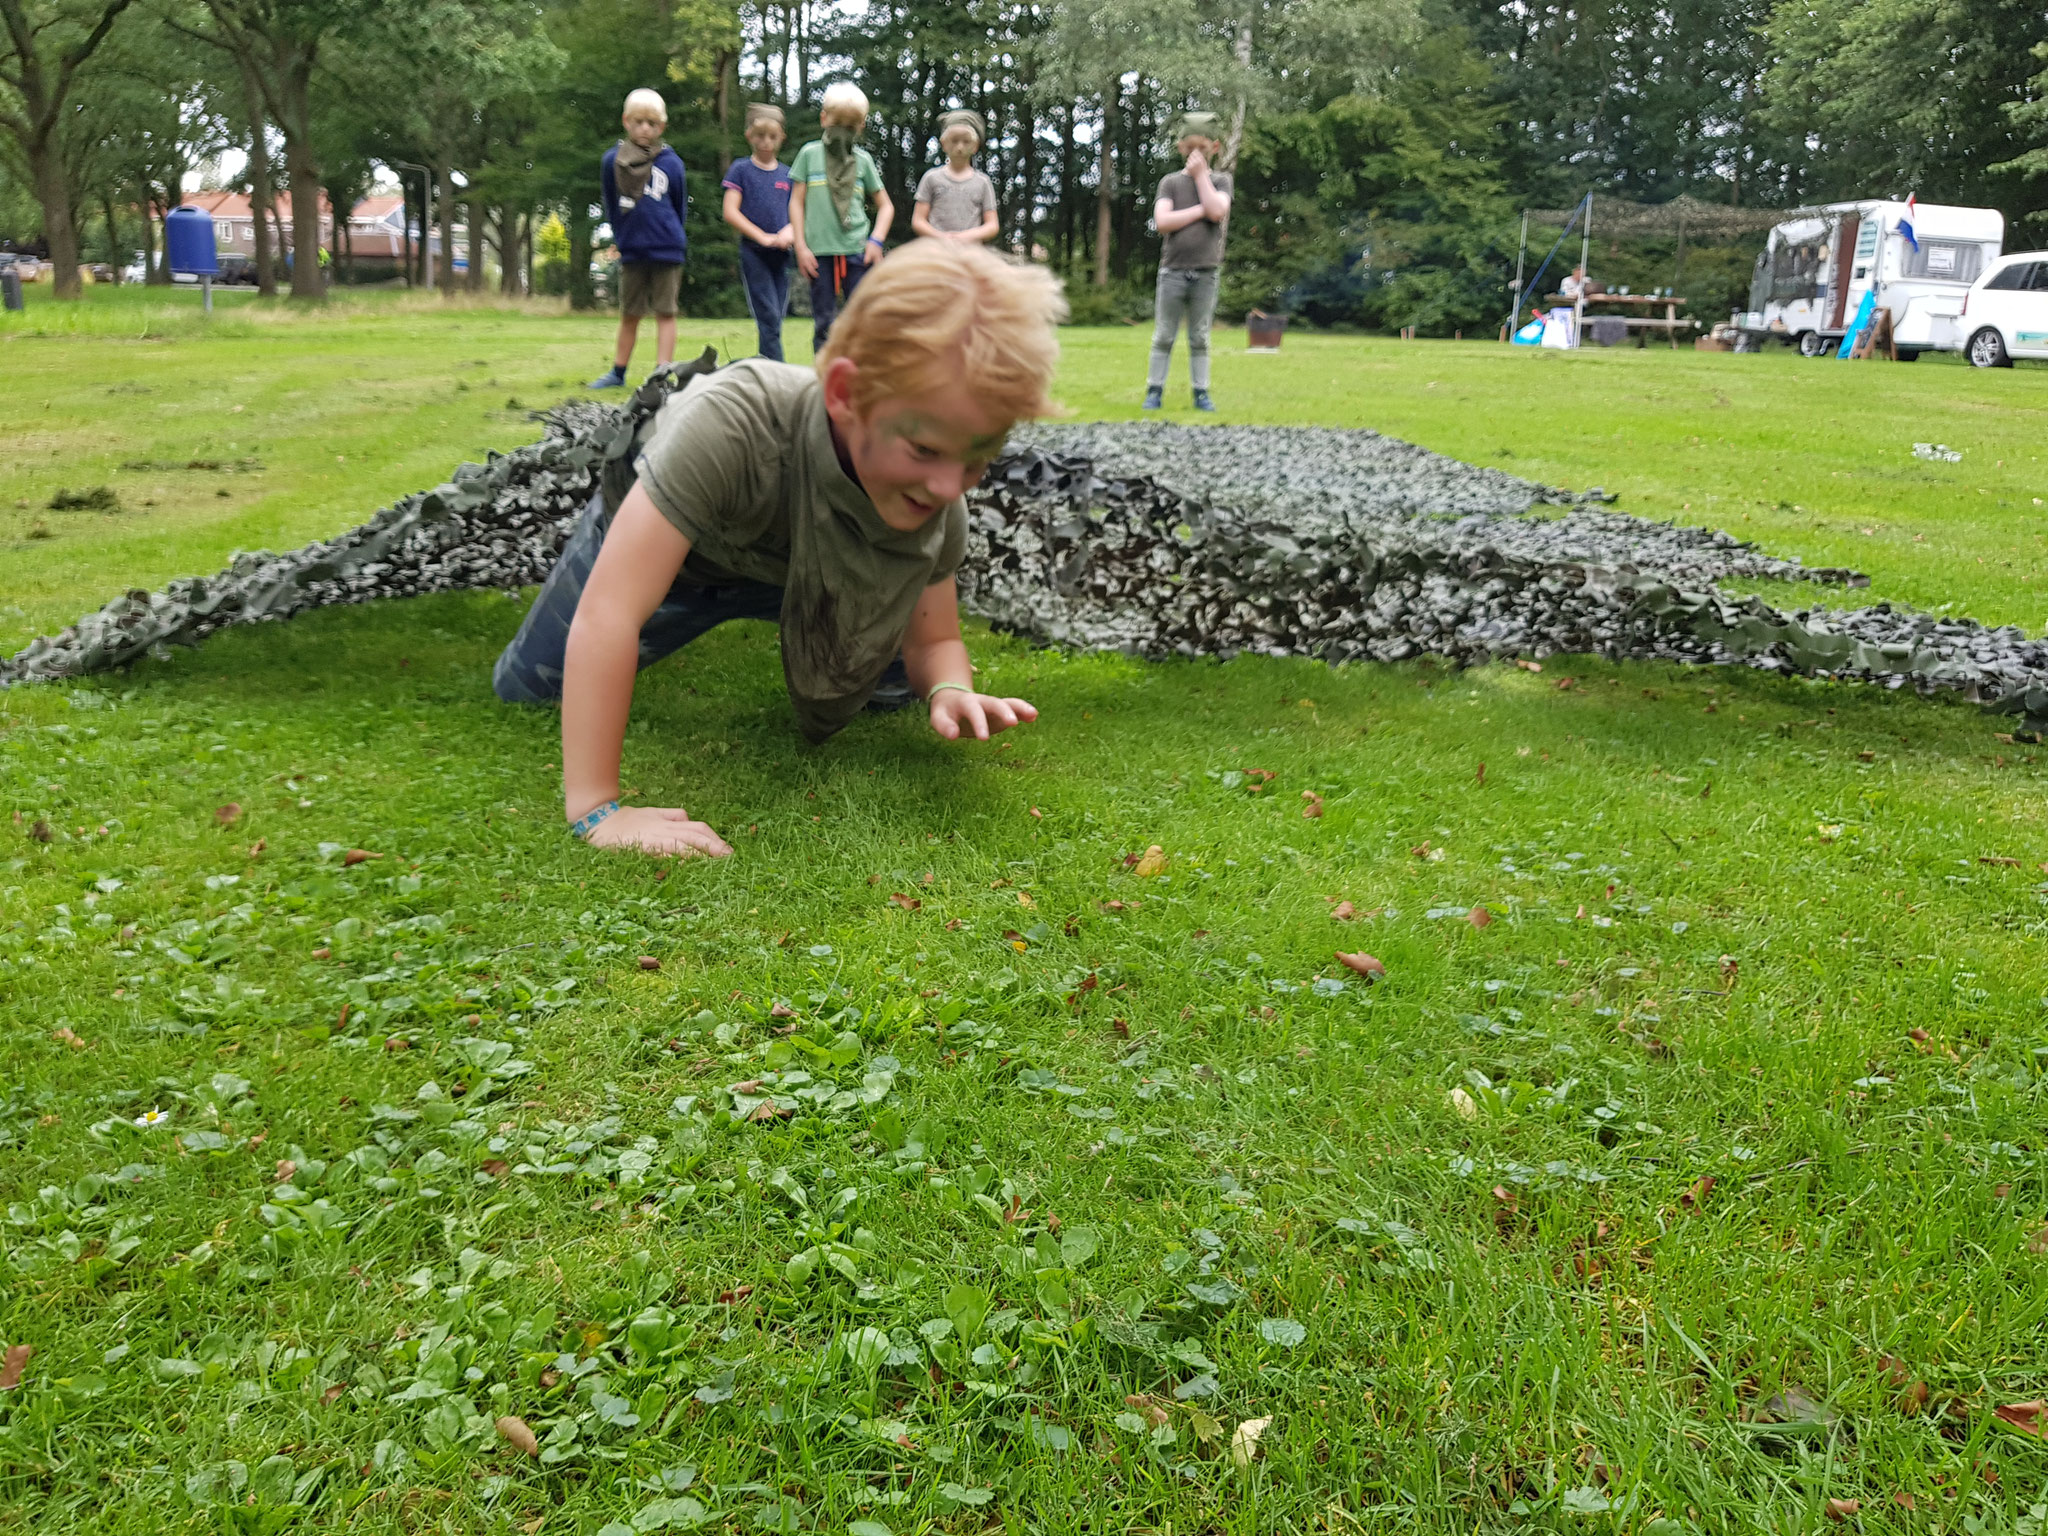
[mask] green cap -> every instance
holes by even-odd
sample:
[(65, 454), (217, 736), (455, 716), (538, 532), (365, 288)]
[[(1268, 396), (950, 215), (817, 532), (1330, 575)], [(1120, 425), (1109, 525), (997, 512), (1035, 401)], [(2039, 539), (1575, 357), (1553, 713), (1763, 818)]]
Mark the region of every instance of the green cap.
[(1220, 118), (1216, 113), (1192, 111), (1183, 113), (1176, 122), (1173, 137), (1174, 143), (1191, 136), (1220, 141), (1223, 137)]

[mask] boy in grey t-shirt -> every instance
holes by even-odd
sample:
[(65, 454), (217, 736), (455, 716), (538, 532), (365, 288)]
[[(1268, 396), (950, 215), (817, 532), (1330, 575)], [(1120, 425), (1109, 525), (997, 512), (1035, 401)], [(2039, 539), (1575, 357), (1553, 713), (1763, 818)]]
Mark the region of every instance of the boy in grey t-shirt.
[(1160, 409), (1173, 346), (1183, 315), (1187, 324), (1190, 377), (1195, 409), (1215, 411), (1210, 394), (1210, 329), (1216, 303), (1233, 182), (1229, 173), (1211, 170), (1211, 162), (1224, 146), (1216, 136), (1217, 119), (1213, 113), (1184, 113), (1176, 135), (1176, 150), (1184, 156), (1185, 168), (1160, 180), (1153, 217), (1163, 242), (1156, 292), (1156, 316), (1143, 409)]
[(985, 128), (981, 115), (971, 109), (946, 112), (941, 119), (940, 145), (949, 164), (926, 171), (915, 192), (912, 227), (918, 236), (973, 242), (989, 241), (1000, 235), (1000, 223), (995, 192), (989, 177), (970, 165), (985, 139)]

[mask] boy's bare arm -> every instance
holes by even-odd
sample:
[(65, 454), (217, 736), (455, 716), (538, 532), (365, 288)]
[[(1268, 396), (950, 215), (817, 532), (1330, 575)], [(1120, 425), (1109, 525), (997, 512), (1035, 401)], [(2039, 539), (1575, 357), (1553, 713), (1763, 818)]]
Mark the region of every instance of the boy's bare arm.
[(1208, 217), (1205, 210), (1199, 203), (1184, 209), (1175, 209), (1169, 199), (1161, 198), (1155, 203), (1154, 223), (1161, 234), (1171, 233), (1187, 227)]
[(794, 247), (800, 271), (807, 279), (816, 277), (819, 269), (816, 257), (808, 247), (804, 236), (807, 189), (805, 182), (792, 178), (791, 196), (789, 214)]
[(936, 238), (942, 234), (930, 223), (929, 214), (931, 205), (928, 201), (918, 200), (913, 203), (913, 211), (911, 225), (913, 233), (921, 237)]
[(737, 188), (728, 187), (724, 189), (723, 210), (723, 221), (733, 228), (743, 237), (763, 246), (775, 245), (775, 237), (764, 231), (740, 211), (741, 193)]
[[(561, 707), (565, 816), (572, 822), (618, 796), (622, 746), (637, 673), (640, 630), (668, 591), (689, 552), (690, 541), (665, 519), (637, 483), (615, 516), (578, 603), (567, 641)], [(627, 807), (611, 814), (587, 838), (593, 846), (636, 847), (652, 853), (725, 855), (732, 851), (705, 823), (691, 820), (681, 808)]]
[(974, 690), (971, 665), (960, 631), (956, 581), (951, 576), (926, 588), (915, 610), (901, 649), (912, 688), (927, 700), (929, 721), (935, 733), (951, 741), (970, 733), (978, 740), (1038, 717), (1036, 708), (1023, 699), (982, 694)]
[(1000, 217), (995, 209), (989, 209), (984, 212), (983, 221), (979, 227), (964, 238), (982, 242), (992, 241), (1000, 236)]
[(892, 226), (895, 213), (895, 206), (886, 189), (877, 188), (875, 193), (876, 205), (876, 213), (870, 237), (877, 241), (885, 241)]

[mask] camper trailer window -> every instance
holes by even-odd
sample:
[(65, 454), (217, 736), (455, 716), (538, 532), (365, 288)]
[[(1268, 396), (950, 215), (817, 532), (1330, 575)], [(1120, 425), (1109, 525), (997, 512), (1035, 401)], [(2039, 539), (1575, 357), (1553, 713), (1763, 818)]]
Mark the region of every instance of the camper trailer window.
[(1781, 244), (1774, 253), (1771, 292), (1772, 302), (1786, 303), (1817, 298), (1821, 291), (1827, 253), (1825, 241)]
[(1964, 283), (1974, 282), (1982, 269), (1981, 248), (1974, 243), (1922, 240), (1918, 251), (1907, 250), (1904, 275), (1908, 278), (1923, 278)]

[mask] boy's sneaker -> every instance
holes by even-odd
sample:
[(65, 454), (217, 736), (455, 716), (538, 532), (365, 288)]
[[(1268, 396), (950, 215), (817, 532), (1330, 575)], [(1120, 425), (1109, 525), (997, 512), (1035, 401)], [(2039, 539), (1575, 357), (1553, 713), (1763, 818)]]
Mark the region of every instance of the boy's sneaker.
[(1195, 389), (1193, 393), (1193, 402), (1194, 408), (1200, 411), (1214, 413), (1217, 408), (1207, 389)]
[(916, 702), (916, 696), (911, 689), (904, 664), (899, 655), (887, 668), (878, 682), (865, 706), (868, 712), (882, 713), (900, 710)]
[(593, 389), (602, 389), (623, 387), (625, 383), (625, 370), (615, 364), (611, 369), (597, 379), (591, 381), (587, 387)]
[(1141, 408), (1148, 411), (1161, 409), (1163, 405), (1163, 387), (1148, 387)]

